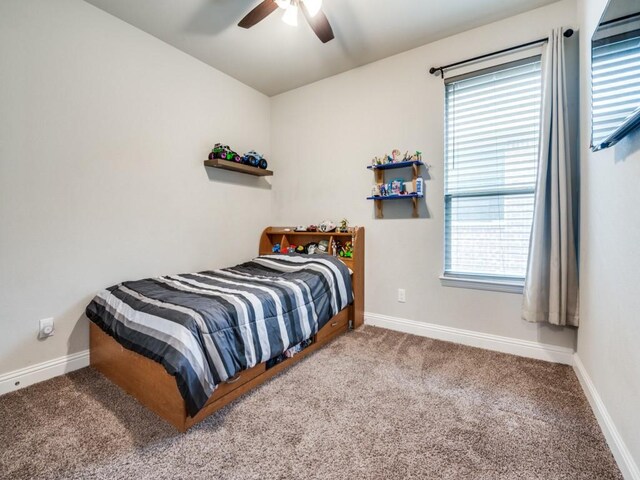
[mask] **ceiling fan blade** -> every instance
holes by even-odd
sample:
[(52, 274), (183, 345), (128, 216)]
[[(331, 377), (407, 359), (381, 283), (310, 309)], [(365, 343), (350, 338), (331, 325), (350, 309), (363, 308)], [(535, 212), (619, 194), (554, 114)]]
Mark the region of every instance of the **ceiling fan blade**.
[(278, 8), (278, 7), (274, 0), (264, 0), (257, 6), (246, 15), (238, 24), (239, 27), (246, 28), (250, 28), (261, 21)]
[(333, 31), (329, 22), (322, 10), (321, 10), (313, 17), (311, 17), (305, 5), (304, 1), (300, 1), (300, 6), (304, 16), (309, 24), (320, 40), (324, 43), (326, 43), (334, 38)]

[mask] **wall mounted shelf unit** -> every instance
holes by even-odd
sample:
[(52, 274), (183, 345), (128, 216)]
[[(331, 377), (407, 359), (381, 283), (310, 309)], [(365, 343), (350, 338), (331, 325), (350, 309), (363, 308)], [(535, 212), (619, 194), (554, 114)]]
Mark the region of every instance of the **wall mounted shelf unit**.
[(205, 166), (238, 172), (255, 176), (272, 176), (273, 174), (272, 170), (263, 169), (240, 163), (221, 159), (214, 159), (210, 160), (205, 160), (204, 163)]
[[(368, 166), (367, 169), (372, 170), (375, 176), (375, 182), (378, 184), (385, 184), (384, 171), (401, 168), (412, 168), (412, 174), (413, 190), (415, 192), (417, 182), (419, 175), (419, 168), (425, 164), (420, 160), (409, 161)], [(367, 197), (367, 200), (374, 200), (376, 209), (376, 218), (383, 218), (383, 201), (403, 199), (411, 199), (413, 206), (412, 216), (417, 219), (418, 215), (418, 199), (424, 197), (424, 193), (407, 193), (399, 195), (373, 196)]]

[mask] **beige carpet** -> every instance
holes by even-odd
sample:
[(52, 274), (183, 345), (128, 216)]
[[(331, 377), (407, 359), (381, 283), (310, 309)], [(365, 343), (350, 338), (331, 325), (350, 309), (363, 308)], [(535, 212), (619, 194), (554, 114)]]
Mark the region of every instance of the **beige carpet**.
[(367, 479), (409, 478), (424, 479), (613, 479), (621, 476), (571, 368), (368, 327), (344, 336), (184, 434), (180, 434), (92, 370), (85, 369), (0, 397), (0, 477), (9, 479), (36, 478), (168, 479), (189, 478), (268, 479), (272, 478)]

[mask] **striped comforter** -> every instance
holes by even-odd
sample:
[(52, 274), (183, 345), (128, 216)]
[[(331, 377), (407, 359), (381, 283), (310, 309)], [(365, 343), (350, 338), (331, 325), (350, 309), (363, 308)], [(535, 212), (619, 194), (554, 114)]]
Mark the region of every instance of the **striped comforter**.
[(123, 346), (158, 362), (175, 378), (190, 415), (194, 415), (202, 408), (217, 386), (243, 370), (270, 359), (312, 336), (333, 316), (354, 300), (349, 270), (340, 260), (324, 255), (270, 255), (260, 257), (232, 268), (160, 277), (121, 283), (98, 293), (86, 309), (87, 316)]

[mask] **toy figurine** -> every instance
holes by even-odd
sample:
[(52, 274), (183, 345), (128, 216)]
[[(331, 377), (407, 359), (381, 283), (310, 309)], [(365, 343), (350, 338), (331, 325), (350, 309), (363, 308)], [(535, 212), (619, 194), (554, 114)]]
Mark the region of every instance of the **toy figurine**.
[(307, 227), (307, 231), (312, 232), (316, 232), (318, 229), (319, 228), (315, 225), (310, 225)]
[(280, 253), (280, 243), (277, 243), (273, 245), (272, 249), (272, 253)]
[(374, 196), (380, 196), (380, 186), (376, 184), (372, 188), (371, 195)]
[(344, 245), (340, 247), (339, 252), (339, 256), (345, 258), (352, 258), (353, 256), (353, 247), (352, 242), (348, 241)]
[(388, 194), (387, 189), (387, 185), (383, 184), (379, 185), (380, 196), (387, 196)]
[(340, 227), (339, 227), (338, 231), (342, 233), (347, 233), (348, 231), (348, 220), (345, 218), (343, 218), (340, 223)]
[(398, 178), (393, 180), (389, 183), (389, 187), (390, 194), (395, 195), (401, 195), (404, 189), (404, 182), (403, 180)]
[(392, 162), (395, 163), (402, 161), (401, 154), (400, 150), (396, 149), (395, 148), (392, 152)]
[(290, 245), (288, 248), (288, 253), (295, 253), (296, 249), (296, 245)]
[(422, 152), (418, 151), (411, 155), (408, 154), (408, 151), (406, 152), (404, 161), (421, 161), (422, 157)]

